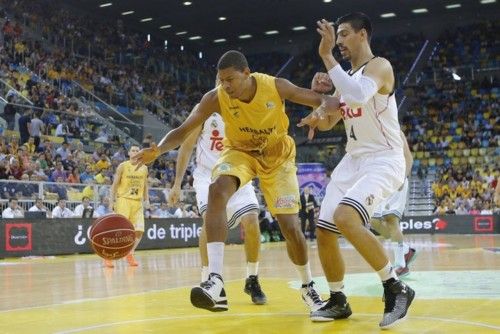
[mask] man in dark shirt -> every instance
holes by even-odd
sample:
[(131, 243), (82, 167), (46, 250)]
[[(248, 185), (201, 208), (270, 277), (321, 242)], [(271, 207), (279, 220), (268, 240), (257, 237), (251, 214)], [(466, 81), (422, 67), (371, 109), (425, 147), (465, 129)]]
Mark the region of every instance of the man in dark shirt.
[(307, 236), (305, 232), (306, 228), (306, 221), (310, 222), (308, 223), (309, 238), (314, 241), (315, 237), (315, 210), (318, 206), (314, 196), (310, 187), (305, 187), (303, 192), (300, 197), (301, 207), (299, 214), (301, 219), (301, 224), (302, 232)]
[(24, 115), (19, 118), (18, 122), (19, 126), (20, 140), (19, 145), (22, 145), (27, 142), (30, 136), (31, 130), (31, 111), (32, 110), (28, 109), (24, 112)]

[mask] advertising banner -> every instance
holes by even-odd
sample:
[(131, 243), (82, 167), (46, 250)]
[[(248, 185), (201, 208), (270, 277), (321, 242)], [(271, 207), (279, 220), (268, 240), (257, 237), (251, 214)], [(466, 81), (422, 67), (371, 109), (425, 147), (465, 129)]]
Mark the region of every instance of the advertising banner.
[(320, 201), (324, 197), (326, 189), (327, 183), (327, 177), (326, 170), (325, 166), (321, 163), (299, 163), (297, 173), (300, 191), (302, 193), (303, 189), (307, 187), (311, 187), (313, 195)]
[(404, 234), (485, 234), (500, 233), (499, 215), (479, 215), (475, 216), (467, 215), (445, 215), (443, 216), (404, 216), (400, 222), (401, 229)]
[[(0, 257), (39, 256), (84, 253), (92, 253), (89, 238), (89, 231), (92, 223), (91, 219), (49, 219), (37, 220), (15, 219), (3, 219), (0, 225)], [(202, 224), (202, 219), (187, 219), (146, 219), (144, 235), (137, 249), (156, 249), (190, 247), (197, 247)], [(242, 243), (240, 228), (238, 227), (229, 231), (227, 243)]]

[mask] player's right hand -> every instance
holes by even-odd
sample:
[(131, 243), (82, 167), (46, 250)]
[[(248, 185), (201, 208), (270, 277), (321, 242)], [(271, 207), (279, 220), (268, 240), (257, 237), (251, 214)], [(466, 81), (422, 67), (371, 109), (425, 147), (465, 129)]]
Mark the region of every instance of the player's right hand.
[(131, 158), (132, 164), (137, 166), (136, 169), (137, 171), (141, 166), (149, 164), (156, 160), (160, 155), (160, 151), (156, 144), (152, 142), (151, 147), (142, 149), (135, 155)]
[(171, 189), (168, 196), (168, 204), (172, 206), (178, 203), (180, 198), (180, 193), (181, 191), (180, 186), (178, 186), (174, 184), (174, 185)]
[(321, 72), (317, 72), (314, 76), (312, 80), (311, 87), (312, 90), (318, 93), (326, 93), (330, 92), (333, 88), (333, 84), (328, 74), (326, 73)]

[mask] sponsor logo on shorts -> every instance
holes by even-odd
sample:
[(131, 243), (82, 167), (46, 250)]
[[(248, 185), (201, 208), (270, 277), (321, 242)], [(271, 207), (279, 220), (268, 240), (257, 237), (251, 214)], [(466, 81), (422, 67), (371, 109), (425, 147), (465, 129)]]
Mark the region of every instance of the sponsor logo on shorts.
[(373, 194), (371, 194), (365, 199), (365, 203), (367, 206), (371, 206), (373, 204), (374, 200), (374, 198), (375, 198)]
[(278, 197), (275, 204), (275, 208), (293, 208), (297, 205), (297, 201), (295, 195), (287, 195), (279, 197)]
[(218, 171), (221, 172), (225, 172), (230, 170), (231, 169), (231, 165), (228, 163), (221, 163), (217, 168)]

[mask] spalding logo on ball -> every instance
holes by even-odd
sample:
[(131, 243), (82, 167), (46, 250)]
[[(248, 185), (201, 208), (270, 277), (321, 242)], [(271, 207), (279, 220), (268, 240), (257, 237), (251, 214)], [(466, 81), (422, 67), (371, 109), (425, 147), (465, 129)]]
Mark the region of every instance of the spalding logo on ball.
[(105, 259), (110, 260), (116, 260), (124, 257), (130, 253), (134, 246), (136, 236), (135, 235), (135, 230), (131, 222), (127, 218), (122, 215), (113, 213), (101, 217), (95, 220), (90, 230), (90, 238), (92, 248), (96, 254)]

